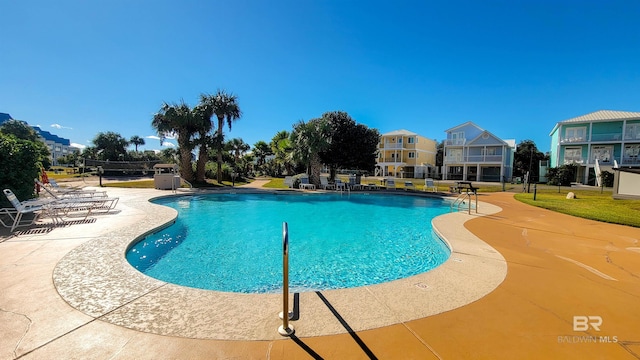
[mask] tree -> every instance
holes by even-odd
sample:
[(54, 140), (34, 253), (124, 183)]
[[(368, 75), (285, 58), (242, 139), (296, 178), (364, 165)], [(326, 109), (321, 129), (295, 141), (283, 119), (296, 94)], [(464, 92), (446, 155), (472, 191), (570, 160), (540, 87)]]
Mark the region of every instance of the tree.
[(275, 134), (270, 143), (272, 151), (275, 156), (274, 163), (274, 176), (281, 176), (283, 169), (288, 174), (293, 173), (293, 163), (292, 150), (289, 131), (283, 130)]
[(331, 177), (335, 176), (335, 170), (339, 168), (356, 169), (368, 171), (373, 171), (375, 167), (380, 135), (376, 129), (369, 129), (364, 125), (358, 124), (345, 112), (335, 111), (323, 113), (322, 117), (331, 126), (331, 132), (330, 145), (328, 149), (320, 154), (321, 160), (331, 168)]
[(161, 145), (168, 136), (176, 136), (180, 154), (180, 159), (179, 164), (181, 176), (187, 181), (192, 182), (194, 178), (194, 174), (192, 166), (192, 151), (195, 146), (193, 139), (195, 135), (199, 132), (201, 123), (196, 118), (187, 104), (183, 101), (178, 104), (173, 104), (163, 103), (159, 112), (154, 115), (152, 122), (152, 126), (157, 132), (160, 137)]
[(261, 171), (266, 161), (266, 157), (273, 154), (270, 146), (266, 142), (261, 140), (257, 142), (253, 145), (253, 149), (252, 151), (256, 161), (257, 171)]
[[(19, 200), (26, 200), (32, 198), (34, 194), (34, 179), (38, 177), (41, 167), (40, 159), (41, 155), (41, 149), (38, 144), (39, 141), (32, 141), (19, 138), (12, 134), (8, 134), (0, 131), (0, 168), (4, 169), (0, 173), (0, 187), (3, 189), (11, 189)], [(0, 206), (5, 207), (12, 207), (4, 195), (0, 200)]]
[(530, 179), (534, 182), (539, 179), (539, 161), (547, 159), (546, 155), (539, 151), (538, 150), (535, 144), (532, 140), (524, 140), (518, 144), (514, 157), (514, 176), (523, 176), (530, 171)]
[(99, 132), (92, 141), (96, 148), (99, 154), (100, 160), (123, 161), (125, 158), (126, 152), (126, 148), (128, 145), (128, 141), (119, 134), (114, 132)]
[(50, 152), (46, 144), (40, 140), (36, 131), (30, 126), (26, 122), (12, 119), (4, 122), (0, 128), (0, 132), (9, 135), (13, 135), (15, 138), (31, 142), (36, 149), (38, 166), (45, 169), (49, 168), (51, 164), (50, 156)]
[(211, 113), (217, 117), (218, 123), (215, 143), (218, 150), (217, 155), (217, 181), (222, 182), (222, 150), (224, 146), (224, 136), (223, 132), (225, 119), (230, 131), (232, 126), (232, 123), (241, 117), (241, 111), (238, 104), (236, 95), (227, 93), (223, 90), (219, 90), (213, 95), (202, 94), (200, 104), (206, 109), (206, 113)]
[(323, 118), (310, 120), (309, 122), (299, 121), (294, 127), (291, 138), (294, 159), (303, 163), (306, 167), (310, 178), (310, 182), (318, 186), (320, 185), (320, 174), (322, 167), (322, 162), (320, 157), (320, 153), (326, 151), (331, 144), (331, 128), (327, 120)]
[(138, 146), (146, 145), (145, 144), (145, 140), (142, 138), (136, 135), (135, 135), (130, 138), (129, 143), (134, 145), (135, 147), (135, 151), (138, 152)]
[(240, 138), (232, 138), (228, 143), (228, 147), (233, 154), (234, 158), (236, 162), (240, 160), (240, 159), (250, 148), (251, 147)]

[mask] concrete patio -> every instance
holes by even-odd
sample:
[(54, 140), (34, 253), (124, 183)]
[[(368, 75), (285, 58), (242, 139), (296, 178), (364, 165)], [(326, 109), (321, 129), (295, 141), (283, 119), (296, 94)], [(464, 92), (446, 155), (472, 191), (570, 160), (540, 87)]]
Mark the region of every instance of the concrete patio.
[[(108, 188), (109, 195), (121, 197), (117, 213), (94, 216), (90, 221), (52, 229), (38, 228), (20, 232), (14, 237), (3, 231), (0, 246), (0, 359), (372, 359), (481, 359), (522, 358), (640, 359), (640, 229), (594, 222), (535, 208), (515, 201), (511, 192), (481, 195), (483, 216), (458, 213), (438, 218), (434, 224), (455, 250), (450, 260), (441, 267), (413, 279), (364, 288), (360, 292), (336, 291), (300, 293), (295, 337), (283, 338), (277, 334), (279, 297), (261, 294), (253, 313), (248, 313), (244, 304), (229, 294), (190, 289), (160, 282), (134, 272), (111, 276), (128, 268), (122, 249), (134, 238), (175, 216), (174, 210), (160, 209), (146, 200), (170, 191)], [(86, 256), (87, 248), (96, 252), (93, 258)], [(583, 316), (595, 317), (582, 323)], [(500, 264), (506, 264), (506, 278)]]

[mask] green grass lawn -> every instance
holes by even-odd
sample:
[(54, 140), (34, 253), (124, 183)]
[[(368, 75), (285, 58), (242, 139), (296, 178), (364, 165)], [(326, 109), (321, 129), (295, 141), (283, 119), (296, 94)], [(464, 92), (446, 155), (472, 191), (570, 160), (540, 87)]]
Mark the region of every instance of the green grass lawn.
[[(614, 200), (610, 191), (604, 191), (602, 194), (600, 190), (562, 189), (559, 193), (557, 188), (538, 189), (535, 202), (533, 199), (533, 192), (529, 193), (520, 193), (515, 195), (516, 199), (527, 204), (570, 215), (605, 222), (640, 227), (640, 200)], [(576, 199), (566, 199), (566, 195), (570, 191), (576, 194)]]

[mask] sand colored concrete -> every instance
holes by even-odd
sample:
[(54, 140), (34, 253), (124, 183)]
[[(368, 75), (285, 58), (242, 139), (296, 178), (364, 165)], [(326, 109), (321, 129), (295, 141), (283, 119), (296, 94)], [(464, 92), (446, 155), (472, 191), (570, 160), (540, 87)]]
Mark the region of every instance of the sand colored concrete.
[[(640, 359), (640, 229), (588, 221), (535, 208), (515, 201), (510, 193), (481, 195), (481, 201), (499, 206), (503, 211), (484, 217), (470, 216), (464, 227), (484, 241), (505, 258), (508, 270), (503, 282), (485, 296), (464, 306), (442, 313), (378, 328), (334, 335), (307, 337), (300, 331), (299, 338), (257, 341), (238, 341), (199, 339), (154, 334), (120, 326), (86, 314), (65, 302), (54, 286), (54, 272), (60, 261), (94, 237), (103, 238), (106, 243), (113, 233), (102, 215), (92, 223), (75, 225), (39, 234), (29, 233), (0, 240), (0, 359), (259, 359), (371, 359), (458, 359), (463, 358), (486, 359), (520, 358)], [(357, 311), (346, 305), (339, 305), (325, 315), (342, 326), (357, 322)], [(573, 317), (583, 315), (601, 316), (601, 330), (573, 331)], [(139, 204), (119, 206), (119, 210), (133, 225), (139, 220), (132, 208), (145, 205), (141, 199)], [(110, 307), (108, 303), (96, 305), (101, 312)], [(407, 301), (417, 307), (430, 305)], [(474, 276), (468, 272), (459, 272), (464, 277)], [(495, 254), (487, 252), (484, 262)], [(472, 252), (459, 256), (476, 257)]]

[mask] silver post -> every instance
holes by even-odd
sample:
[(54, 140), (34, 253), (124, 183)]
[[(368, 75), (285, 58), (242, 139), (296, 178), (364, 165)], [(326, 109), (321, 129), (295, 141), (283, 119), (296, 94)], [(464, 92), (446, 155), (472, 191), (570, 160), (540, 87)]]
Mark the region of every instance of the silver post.
[(293, 314), (288, 311), (289, 307), (288, 302), (289, 295), (288, 284), (288, 224), (285, 222), (283, 222), (283, 311), (278, 315), (283, 321), (283, 323), (278, 329), (279, 334), (283, 336), (289, 336), (293, 334), (294, 330), (293, 326), (289, 324), (289, 320)]

